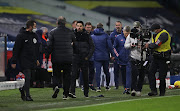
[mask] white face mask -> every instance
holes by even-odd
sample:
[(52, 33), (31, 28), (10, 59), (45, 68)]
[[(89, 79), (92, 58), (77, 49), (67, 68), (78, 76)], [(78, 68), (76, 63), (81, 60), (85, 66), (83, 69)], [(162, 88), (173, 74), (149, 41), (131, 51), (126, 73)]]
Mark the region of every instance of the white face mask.
[(35, 33), (37, 30), (37, 28), (35, 28), (31, 31)]

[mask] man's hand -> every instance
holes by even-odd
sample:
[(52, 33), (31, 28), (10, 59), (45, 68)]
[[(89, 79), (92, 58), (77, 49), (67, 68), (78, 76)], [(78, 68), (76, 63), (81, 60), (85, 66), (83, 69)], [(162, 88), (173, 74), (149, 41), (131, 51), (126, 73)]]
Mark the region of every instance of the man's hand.
[(88, 60), (88, 57), (85, 57), (85, 60)]
[(39, 60), (37, 60), (37, 66), (40, 66)]
[(11, 66), (14, 70), (16, 68), (16, 64), (11, 64)]
[(116, 57), (111, 57), (112, 62), (115, 58)]
[(145, 49), (143, 48), (147, 49), (149, 47), (149, 43), (145, 43), (147, 44), (142, 48)]

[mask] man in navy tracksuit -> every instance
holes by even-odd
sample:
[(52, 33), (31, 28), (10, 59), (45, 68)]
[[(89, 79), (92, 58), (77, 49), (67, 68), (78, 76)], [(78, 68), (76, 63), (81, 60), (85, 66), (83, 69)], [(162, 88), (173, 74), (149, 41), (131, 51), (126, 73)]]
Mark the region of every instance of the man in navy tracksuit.
[(97, 88), (97, 92), (100, 92), (101, 90), (100, 86), (100, 82), (101, 78), (100, 79), (101, 73), (101, 68), (103, 65), (103, 70), (106, 76), (106, 90), (110, 90), (109, 84), (110, 82), (110, 78), (109, 67), (108, 69), (109, 65), (109, 61), (110, 57), (109, 56), (111, 51), (111, 55), (113, 56), (112, 59), (114, 59), (114, 55), (111, 41), (109, 36), (105, 33), (103, 28), (103, 24), (99, 23), (98, 23), (97, 27), (94, 31), (94, 34), (91, 36), (94, 42), (95, 47), (94, 56), (94, 60), (96, 71), (96, 78)]
[[(118, 35), (122, 33), (122, 23), (120, 21), (116, 21), (115, 25), (115, 29), (114, 30), (110, 35), (111, 41), (113, 45), (114, 43), (114, 41)], [(118, 89), (119, 85), (119, 64), (116, 62), (118, 61), (117, 58), (115, 58), (114, 63), (114, 75), (115, 89)]]
[(127, 93), (125, 94), (130, 94), (129, 90), (130, 92), (131, 80), (131, 69), (129, 60), (129, 56), (130, 52), (129, 50), (124, 48), (124, 43), (125, 45), (126, 38), (130, 33), (130, 28), (129, 26), (125, 26), (123, 30), (123, 33), (117, 36), (117, 37), (114, 42), (114, 51), (116, 56), (115, 57), (119, 60), (117, 61), (118, 65), (118, 69), (116, 71), (117, 74), (119, 74), (119, 68), (121, 71), (122, 75), (122, 79), (125, 90), (123, 93), (123, 94)]

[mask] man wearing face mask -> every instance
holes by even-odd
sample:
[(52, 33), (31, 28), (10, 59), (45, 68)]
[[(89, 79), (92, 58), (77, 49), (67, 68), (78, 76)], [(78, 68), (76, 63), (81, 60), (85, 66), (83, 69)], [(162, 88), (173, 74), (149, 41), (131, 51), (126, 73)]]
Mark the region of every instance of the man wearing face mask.
[(13, 50), (12, 64), (12, 68), (16, 68), (17, 61), (19, 61), (21, 67), (25, 76), (25, 82), (23, 87), (21, 88), (19, 88), (21, 95), (21, 99), (24, 101), (33, 101), (32, 97), (31, 99), (29, 88), (30, 90), (30, 81), (31, 75), (35, 73), (35, 69), (37, 65), (39, 65), (38, 57), (39, 53), (39, 49), (38, 40), (37, 42), (38, 38), (37, 36), (34, 32), (37, 30), (36, 26), (36, 22), (33, 20), (28, 20), (26, 24), (26, 28), (21, 28), (19, 33), (16, 38), (15, 44)]
[(157, 92), (156, 83), (155, 73), (157, 72), (157, 69), (159, 69), (158, 72), (159, 70), (160, 87), (159, 86), (160, 94), (159, 96), (163, 96), (165, 95), (165, 91), (166, 85), (165, 78), (167, 74), (168, 64), (167, 66), (166, 61), (170, 59), (171, 52), (171, 48), (170, 44), (171, 42), (171, 38), (169, 34), (165, 29), (161, 29), (160, 25), (155, 23), (155, 24), (152, 25), (150, 29), (152, 32), (153, 36), (151, 42), (151, 43), (146, 45), (146, 49), (148, 47), (154, 51), (152, 53), (153, 57), (152, 62), (150, 68), (148, 77), (150, 86), (151, 92), (148, 93), (149, 96), (154, 96), (158, 94)]

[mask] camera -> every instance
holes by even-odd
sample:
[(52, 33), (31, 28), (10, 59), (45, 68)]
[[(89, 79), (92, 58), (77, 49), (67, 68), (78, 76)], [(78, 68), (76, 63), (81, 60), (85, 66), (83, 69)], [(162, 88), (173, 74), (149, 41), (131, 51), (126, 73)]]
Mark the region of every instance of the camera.
[(138, 27), (135, 27), (131, 30), (130, 37), (135, 39), (136, 38), (141, 41), (146, 42), (148, 42), (149, 41), (151, 37), (151, 33), (148, 27), (149, 26), (143, 25), (142, 26), (139, 31), (137, 28)]

